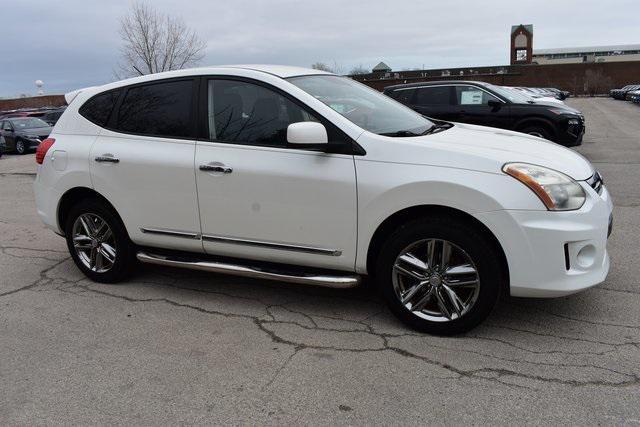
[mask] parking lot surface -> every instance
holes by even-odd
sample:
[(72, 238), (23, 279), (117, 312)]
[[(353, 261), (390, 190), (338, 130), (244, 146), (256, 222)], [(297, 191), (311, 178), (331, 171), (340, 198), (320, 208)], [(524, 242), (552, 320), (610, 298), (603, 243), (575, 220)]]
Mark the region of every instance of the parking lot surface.
[(638, 241), (640, 234), (640, 105), (600, 98), (568, 100), (569, 104), (585, 112), (588, 130), (581, 151), (602, 173), (615, 202), (614, 229), (609, 245), (613, 265), (605, 284), (574, 296), (550, 300), (504, 298), (484, 324), (464, 336), (441, 338), (416, 333), (399, 324), (370, 289), (341, 290), (319, 289), (188, 271), (141, 266), (131, 281), (117, 285), (99, 285), (84, 278), (69, 259), (64, 240), (44, 228), (35, 211), (32, 187), (35, 164), (33, 156), (6, 156), (0, 162), (0, 424), (173, 424), (177, 423), (288, 424), (453, 424), (470, 423), (521, 424), (564, 423), (640, 425), (640, 269)]

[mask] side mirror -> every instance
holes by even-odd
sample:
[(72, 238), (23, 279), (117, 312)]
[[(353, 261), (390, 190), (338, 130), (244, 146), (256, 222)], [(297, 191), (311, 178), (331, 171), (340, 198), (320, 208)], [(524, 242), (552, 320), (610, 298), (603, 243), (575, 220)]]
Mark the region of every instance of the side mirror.
[(488, 106), (492, 108), (495, 111), (499, 110), (501, 108), (502, 104), (502, 103), (496, 100), (491, 99), (491, 100), (488, 101)]
[(326, 128), (321, 123), (315, 122), (297, 122), (289, 125), (287, 129), (287, 143), (309, 147), (328, 144), (328, 138)]

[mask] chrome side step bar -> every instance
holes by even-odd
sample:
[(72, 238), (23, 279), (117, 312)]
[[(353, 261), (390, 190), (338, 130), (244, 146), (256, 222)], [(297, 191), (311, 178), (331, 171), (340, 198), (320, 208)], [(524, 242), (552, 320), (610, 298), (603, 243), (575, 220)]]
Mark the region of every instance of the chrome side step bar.
[(283, 271), (267, 270), (258, 267), (214, 261), (191, 259), (180, 257), (174, 257), (144, 252), (137, 252), (137, 258), (140, 262), (159, 265), (176, 267), (252, 278), (272, 280), (290, 283), (335, 288), (351, 288), (360, 284), (360, 276), (353, 274), (336, 275), (314, 274), (295, 273)]

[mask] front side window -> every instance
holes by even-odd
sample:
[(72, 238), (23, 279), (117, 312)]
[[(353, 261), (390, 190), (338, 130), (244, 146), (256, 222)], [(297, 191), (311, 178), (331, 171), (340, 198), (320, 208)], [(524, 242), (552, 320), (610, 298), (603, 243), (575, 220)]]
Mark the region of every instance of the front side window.
[(458, 105), (464, 106), (473, 105), (482, 105), (486, 106), (490, 100), (499, 101), (496, 97), (481, 89), (477, 87), (471, 86), (456, 86), (457, 99)]
[(133, 87), (128, 90), (118, 112), (117, 129), (129, 133), (166, 137), (188, 137), (192, 135), (192, 111), (193, 80), (184, 80), (182, 81), (169, 81)]
[(106, 125), (110, 115), (120, 94), (120, 90), (114, 90), (99, 94), (93, 97), (80, 107), (79, 112), (80, 114), (92, 122), (103, 127)]
[(433, 86), (431, 87), (423, 87), (418, 89), (417, 91), (415, 104), (420, 106), (421, 105), (451, 105), (451, 97), (450, 95), (451, 91), (450, 86)]
[(209, 139), (218, 141), (240, 143), (250, 145), (287, 146), (287, 127), (292, 123), (308, 121), (319, 121), (315, 117), (282, 95), (263, 86), (243, 81), (215, 79), (208, 82), (208, 131)]
[(288, 78), (288, 81), (316, 98), (361, 128), (377, 134), (389, 136), (418, 136), (435, 126), (432, 122), (400, 103), (368, 87), (349, 78), (330, 75), (312, 75)]

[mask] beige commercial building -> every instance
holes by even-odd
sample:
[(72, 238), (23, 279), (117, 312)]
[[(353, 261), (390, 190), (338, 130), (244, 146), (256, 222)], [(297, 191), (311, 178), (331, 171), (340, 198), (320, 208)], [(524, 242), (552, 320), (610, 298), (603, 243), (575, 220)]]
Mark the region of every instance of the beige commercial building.
[(532, 62), (542, 65), (553, 64), (595, 63), (606, 62), (640, 61), (640, 43), (633, 45), (619, 45), (590, 47), (539, 49), (533, 49)]

